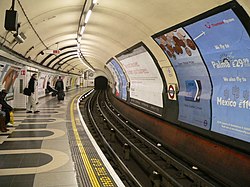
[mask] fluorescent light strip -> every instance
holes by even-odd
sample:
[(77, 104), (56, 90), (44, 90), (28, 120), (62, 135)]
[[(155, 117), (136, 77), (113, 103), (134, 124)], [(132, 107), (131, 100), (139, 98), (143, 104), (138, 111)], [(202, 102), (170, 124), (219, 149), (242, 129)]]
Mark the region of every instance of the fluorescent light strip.
[(84, 23), (86, 24), (89, 20), (90, 16), (92, 12), (92, 10), (88, 10), (87, 14), (86, 15)]
[(78, 44), (79, 43), (81, 42), (81, 37), (82, 36), (78, 35), (77, 40)]
[(94, 69), (92, 69), (89, 65), (84, 62), (80, 56), (82, 55), (79, 53), (78, 52), (78, 57), (81, 62), (91, 70), (94, 71)]
[(81, 28), (80, 35), (82, 35), (84, 33), (85, 29), (85, 25), (84, 24)]

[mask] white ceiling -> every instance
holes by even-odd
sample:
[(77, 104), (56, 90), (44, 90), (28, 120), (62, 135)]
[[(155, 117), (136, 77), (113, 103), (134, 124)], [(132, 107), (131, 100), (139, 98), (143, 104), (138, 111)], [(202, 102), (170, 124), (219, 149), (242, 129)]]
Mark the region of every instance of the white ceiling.
[[(211, 0), (207, 1), (197, 0), (180, 0), (176, 1), (164, 0), (98, 0), (98, 4), (94, 6), (92, 14), (81, 39), (81, 52), (89, 63), (96, 69), (103, 70), (106, 62), (112, 57), (142, 40), (154, 54), (159, 62), (167, 60), (157, 45), (152, 40), (151, 36), (156, 33), (162, 30), (189, 19), (208, 10), (228, 2), (228, 0)], [(38, 63), (51, 68), (56, 69), (61, 65), (59, 70), (66, 72), (79, 73), (88, 69), (88, 67), (81, 63), (77, 56), (77, 36), (79, 25), (83, 24), (84, 18), (93, 1), (75, 0), (15, 0), (15, 5), (14, 10), (18, 11), (18, 21), (21, 25), (19, 32), (23, 32), (27, 38), (24, 43), (18, 44), (14, 41), (14, 32), (7, 32), (4, 27), (5, 17), (5, 11), (10, 9), (12, 4), (12, 0), (0, 0), (0, 21), (2, 25), (0, 28), (0, 43), (10, 48), (28, 58), (29, 57)], [(55, 55), (41, 54), (46, 48), (51, 49), (62, 49), (60, 55)], [(239, 0), (239, 2), (250, 15), (250, 0)], [(81, 22), (80, 20), (82, 11), (83, 15)], [(30, 24), (26, 17), (28, 17)]]

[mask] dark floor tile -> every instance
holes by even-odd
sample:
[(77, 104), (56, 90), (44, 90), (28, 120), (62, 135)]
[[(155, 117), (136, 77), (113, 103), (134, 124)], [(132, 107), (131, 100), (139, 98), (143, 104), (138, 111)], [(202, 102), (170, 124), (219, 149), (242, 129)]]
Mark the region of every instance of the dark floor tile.
[(23, 122), (21, 123), (28, 123), (41, 122), (41, 123), (44, 122), (53, 122), (57, 119), (26, 119), (21, 121)]
[(45, 111), (43, 111), (41, 112), (52, 114), (54, 114), (59, 113), (57, 111), (49, 110)]
[(35, 167), (41, 166), (39, 164), (40, 155), (41, 157), (42, 153), (33, 153), (31, 154), (24, 154), (24, 156), (20, 164), (20, 168)]
[(7, 155), (3, 158), (5, 159), (0, 160), (1, 165), (0, 166), (1, 169), (12, 168), (18, 168), (23, 158), (23, 155), (21, 154), (10, 154), (8, 155)]
[(0, 186), (2, 187), (1, 183), (7, 183), (11, 184), (11, 183), (14, 178), (14, 176), (0, 176)]
[(23, 161), (33, 161), (31, 162), (35, 161), (39, 161), (39, 159), (41, 155), (42, 154), (44, 153), (33, 153), (31, 154), (24, 154), (22, 162)]
[(27, 150), (29, 148), (41, 148), (42, 142), (43, 141), (38, 140), (40, 141), (26, 141)]
[(31, 137), (45, 137), (53, 135), (54, 133), (50, 131), (20, 131), (16, 132), (14, 131), (9, 137), (9, 138), (13, 138), (28, 137), (26, 138)]
[(21, 162), (19, 166), (19, 168), (24, 168), (35, 167), (39, 167), (40, 165), (38, 161), (36, 162)]
[(35, 140), (33, 141), (18, 141), (4, 142), (4, 143), (0, 145), (0, 150), (4, 150), (21, 149), (36, 149), (41, 148), (42, 141)]
[(19, 129), (31, 129), (42, 128), (46, 128), (47, 126), (47, 124), (21, 124), (16, 128)]
[(5, 159), (3, 160), (10, 160), (8, 161), (15, 160), (22, 160), (23, 158), (23, 154), (5, 154)]
[(2, 133), (4, 134), (0, 134), (0, 136), (7, 136), (11, 134), (9, 133)]
[(15, 168), (19, 168), (36, 167), (41, 166), (47, 164), (52, 161), (53, 158), (50, 155), (42, 153), (28, 153), (26, 154), (13, 154), (5, 155), (5, 157), (2, 156), (2, 160), (0, 160), (0, 169)]
[(26, 175), (15, 175), (13, 179), (13, 180), (17, 182), (18, 181), (33, 181), (35, 176), (34, 174), (28, 174)]
[(39, 165), (44, 165), (52, 161), (53, 159), (53, 157), (49, 155), (45, 154), (42, 154), (40, 157), (39, 161)]
[[(43, 106), (44, 108), (45, 106), (47, 109), (38, 109), (41, 111), (50, 111), (53, 110), (52, 111), (56, 109), (54, 108), (58, 108), (61, 106), (59, 106), (55, 103), (49, 103), (51, 104), (46, 103), (45, 105), (41, 105), (41, 108), (42, 108)], [(52, 108), (50, 109), (48, 108), (47, 108), (48, 107), (48, 106)]]
[(0, 180), (0, 187), (11, 187), (11, 182), (1, 182)]
[(21, 162), (4, 162), (1, 166), (0, 170), (1, 169), (5, 169), (14, 168), (19, 168)]
[(11, 185), (11, 187), (33, 187), (33, 182), (35, 181), (21, 181), (23, 182), (19, 181), (13, 181)]
[(44, 115), (41, 114), (37, 115), (30, 115), (25, 117), (28, 118), (43, 118), (48, 119), (46, 118), (51, 118), (51, 115)]
[(0, 161), (6, 159), (4, 158), (8, 155), (6, 154), (0, 154)]

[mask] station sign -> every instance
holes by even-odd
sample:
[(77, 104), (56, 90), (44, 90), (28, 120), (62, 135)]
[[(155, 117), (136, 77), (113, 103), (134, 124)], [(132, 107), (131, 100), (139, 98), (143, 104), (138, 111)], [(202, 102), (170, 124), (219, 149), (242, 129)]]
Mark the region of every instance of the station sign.
[(49, 49), (42, 51), (46, 54), (60, 54), (60, 50), (56, 49)]
[(168, 89), (167, 93), (168, 91), (168, 98), (171, 100), (176, 100), (176, 84), (169, 84)]

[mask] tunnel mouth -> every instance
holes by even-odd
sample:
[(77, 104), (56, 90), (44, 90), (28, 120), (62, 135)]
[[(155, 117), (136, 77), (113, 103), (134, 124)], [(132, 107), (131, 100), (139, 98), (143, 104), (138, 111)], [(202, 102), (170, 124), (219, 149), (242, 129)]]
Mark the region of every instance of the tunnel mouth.
[(94, 86), (96, 90), (106, 90), (107, 89), (108, 81), (106, 77), (102, 76), (97, 76), (99, 77), (96, 77), (94, 82)]

